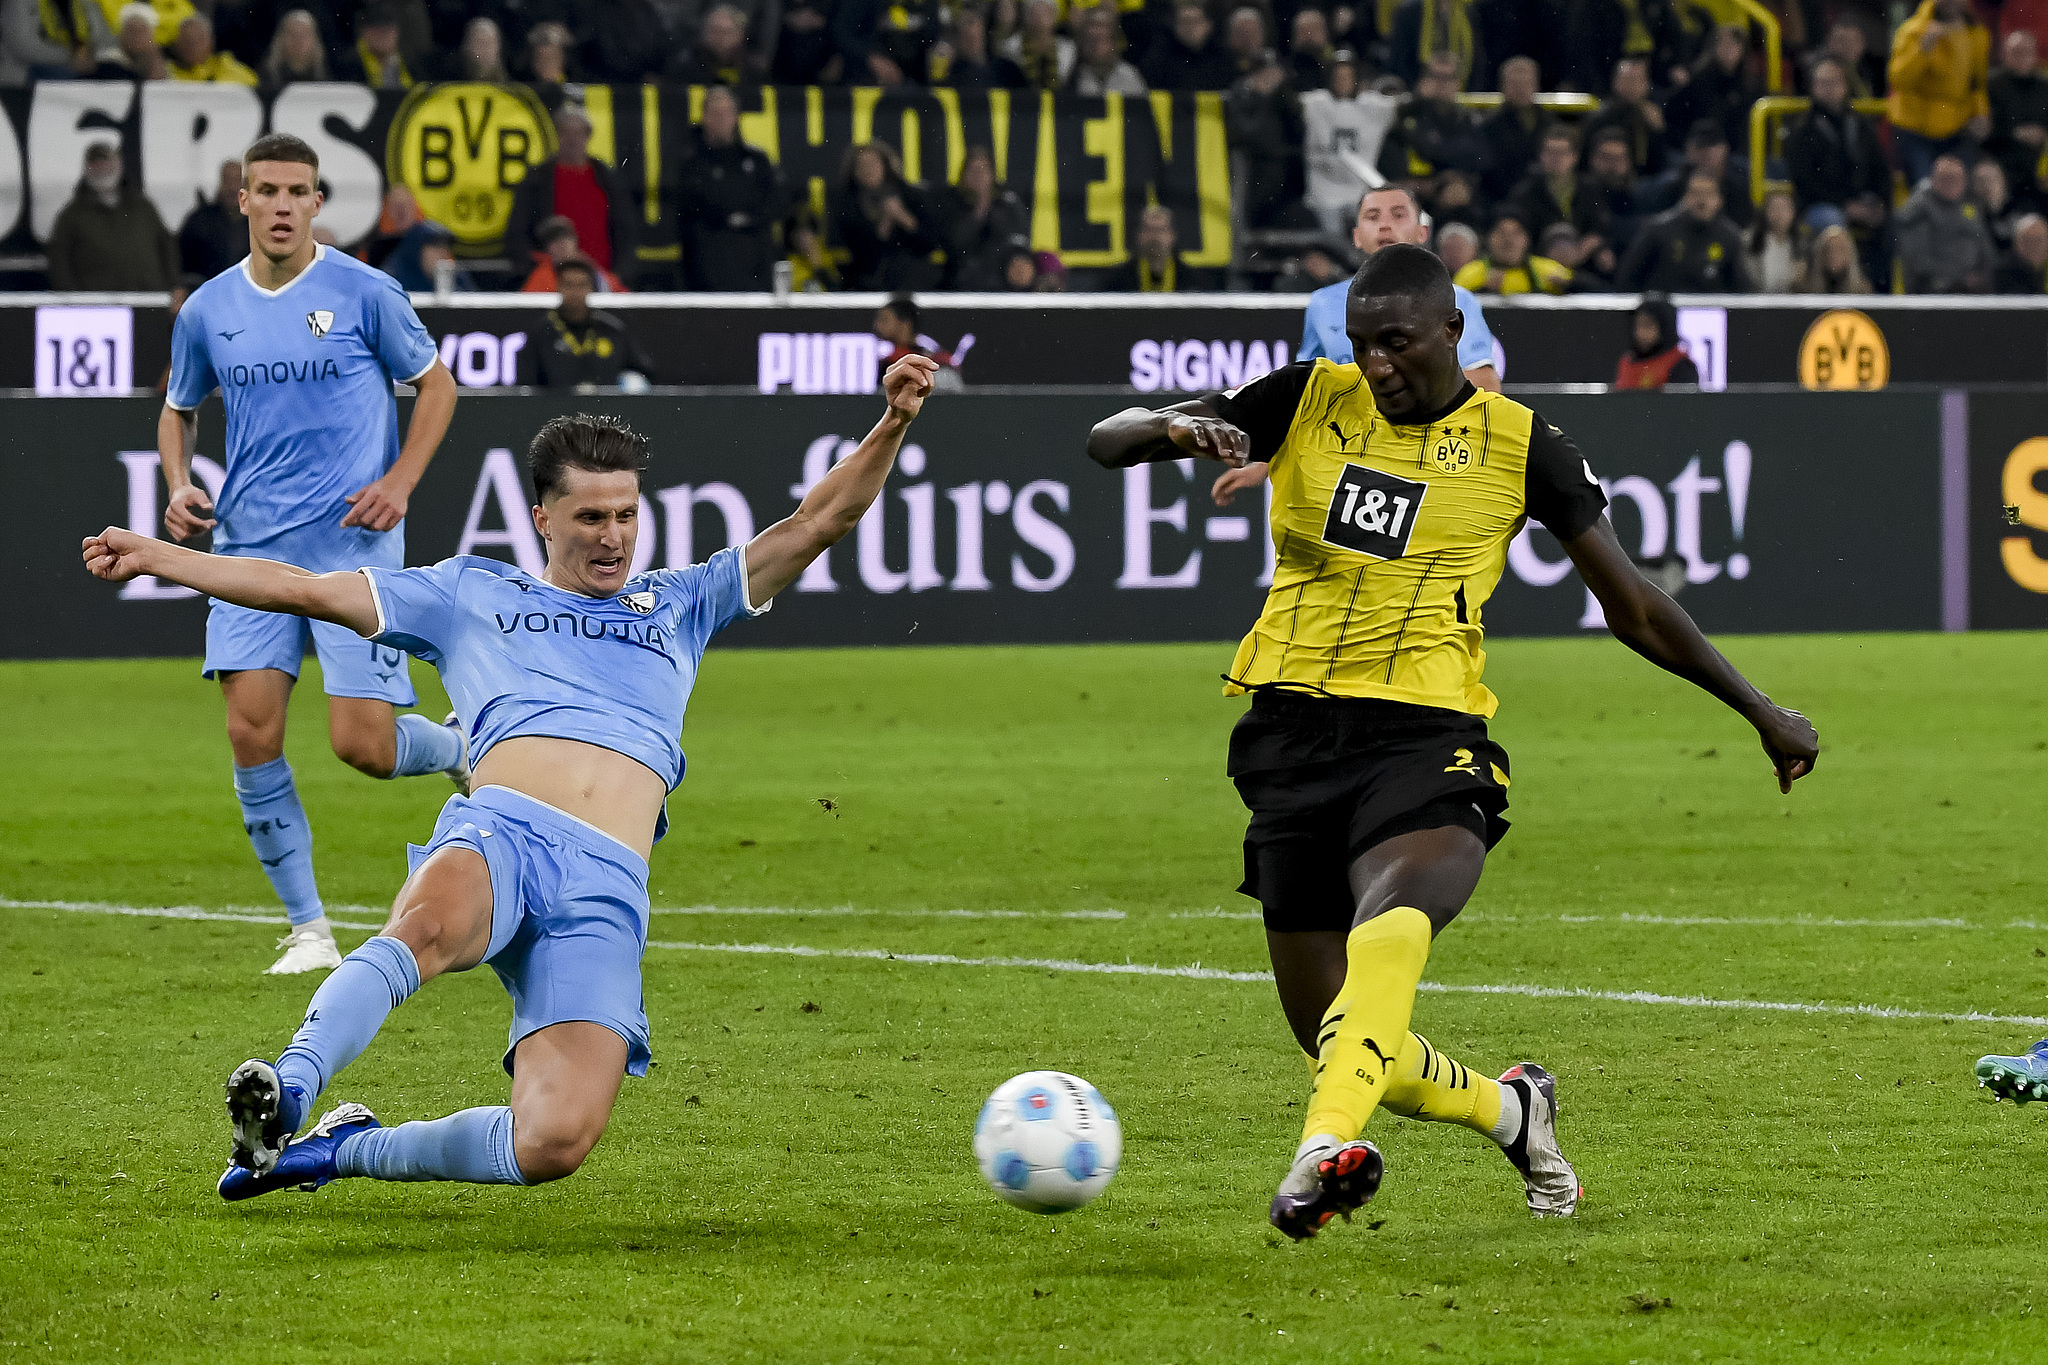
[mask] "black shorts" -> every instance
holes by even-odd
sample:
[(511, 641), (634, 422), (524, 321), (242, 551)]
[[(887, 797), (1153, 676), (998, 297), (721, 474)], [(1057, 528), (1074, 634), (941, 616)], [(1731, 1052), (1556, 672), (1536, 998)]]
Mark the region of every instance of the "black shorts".
[(1252, 814), (1244, 842), (1245, 877), (1239, 891), (1262, 902), (1266, 927), (1276, 932), (1349, 931), (1355, 912), (1347, 871), (1358, 856), (1380, 842), (1416, 830), (1454, 826), (1470, 829), (1491, 850), (1505, 834), (1509, 757), (1489, 738), (1482, 718), (1458, 712), (1379, 699), (1320, 698), (1264, 690), (1236, 725), (1230, 741), (1229, 773)]

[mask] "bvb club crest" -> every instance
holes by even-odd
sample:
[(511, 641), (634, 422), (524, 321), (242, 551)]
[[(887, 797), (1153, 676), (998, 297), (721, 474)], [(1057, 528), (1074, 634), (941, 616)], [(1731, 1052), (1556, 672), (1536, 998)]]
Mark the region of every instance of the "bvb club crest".
[(1430, 468), (1441, 474), (1456, 474), (1464, 472), (1473, 462), (1473, 451), (1465, 439), (1445, 433), (1428, 448), (1426, 459)]

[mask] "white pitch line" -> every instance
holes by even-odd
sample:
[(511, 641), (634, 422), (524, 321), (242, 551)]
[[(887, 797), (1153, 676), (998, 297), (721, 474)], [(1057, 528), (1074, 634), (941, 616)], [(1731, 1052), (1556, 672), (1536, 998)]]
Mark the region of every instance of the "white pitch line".
[[(1540, 999), (1577, 999), (1602, 1002), (1884, 1019), (1996, 1024), (2029, 1027), (2048, 1026), (2048, 1016), (1922, 1011), (1878, 1005), (1762, 1001), (1520, 984), (1450, 984), (1424, 981), (1417, 989), (1429, 993), (1490, 995)], [(650, 941), (648, 948), (670, 951), (904, 962), (914, 965), (1015, 968), (1098, 975), (1128, 975), (1248, 983), (1271, 983), (1270, 971), (1234, 971), (1195, 964), (1180, 966), (1139, 963), (1101, 963), (1057, 958), (971, 957), (930, 953), (897, 953), (882, 949), (830, 948), (790, 945)], [(209, 911), (194, 907), (138, 907), (96, 902), (46, 901), (0, 898), (0, 908), (53, 910), (199, 921), (221, 921), (277, 924), (285, 922), (282, 916)], [(337, 927), (374, 930), (382, 925), (337, 922)]]
[[(0, 909), (36, 909), (165, 919), (281, 925), (289, 923), (286, 916), (256, 907), (230, 907), (217, 911), (191, 906), (146, 907), (96, 902), (0, 898)], [(349, 921), (331, 918), (334, 913), (383, 913), (367, 906), (330, 906), (329, 922), (333, 927), (374, 932), (384, 926), (382, 921), (371, 923)]]
[(782, 907), (728, 907), (700, 905), (685, 907), (654, 907), (652, 915), (782, 917), (885, 917), (963, 919), (1048, 919), (1120, 921), (1127, 918), (1125, 912), (1115, 910), (1037, 911), (990, 909), (927, 909), (893, 908), (874, 909), (850, 906), (809, 909)]
[[(1515, 984), (1468, 985), (1421, 982), (1420, 992), (1509, 996), (1542, 999), (1579, 999), (1604, 1002), (1886, 1019), (1981, 1023), (2032, 1027), (2048, 1025), (2048, 1016), (1996, 1015), (1973, 1011), (1965, 1013), (1930, 1012), (1867, 1004), (1839, 1005), (1667, 995), (1643, 991), (1625, 992)], [(1195, 965), (1176, 966), (1136, 963), (1098, 963), (1064, 959), (1009, 957), (961, 957), (949, 954), (895, 953), (880, 949), (832, 948), (769, 944), (650, 942), (648, 948), (675, 951), (905, 962), (915, 965), (1018, 968), (1101, 975), (1132, 975), (1269, 984), (1274, 977), (1267, 971), (1232, 971)]]

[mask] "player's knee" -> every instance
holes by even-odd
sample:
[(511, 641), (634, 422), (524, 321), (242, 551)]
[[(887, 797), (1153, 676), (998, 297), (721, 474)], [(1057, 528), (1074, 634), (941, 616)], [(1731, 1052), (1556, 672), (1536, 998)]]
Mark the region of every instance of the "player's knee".
[(561, 1179), (577, 1172), (603, 1133), (603, 1125), (534, 1123), (529, 1131), (515, 1117), (515, 1154), (522, 1176), (529, 1185)]
[(283, 753), (284, 726), (282, 717), (253, 717), (230, 710), (227, 719), (227, 729), (232, 752), (238, 766), (250, 767), (273, 761)]
[(338, 731), (331, 735), (331, 747), (336, 756), (343, 762), (367, 775), (379, 778), (390, 778), (395, 768), (395, 747), (387, 741), (381, 742), (368, 736)]

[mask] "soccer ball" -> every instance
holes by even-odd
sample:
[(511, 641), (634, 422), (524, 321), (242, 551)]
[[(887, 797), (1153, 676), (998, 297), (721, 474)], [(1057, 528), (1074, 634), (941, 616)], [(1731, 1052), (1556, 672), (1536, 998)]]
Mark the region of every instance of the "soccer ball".
[(1107, 1187), (1121, 1163), (1122, 1129), (1114, 1110), (1093, 1085), (1078, 1077), (1058, 1071), (1032, 1071), (1016, 1076), (998, 1087), (983, 1105), (975, 1126), (973, 1145), (979, 1168), (992, 1190), (1005, 1201), (1032, 1212), (1050, 1214), (1076, 1209), (1092, 1201)]

